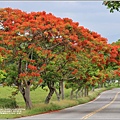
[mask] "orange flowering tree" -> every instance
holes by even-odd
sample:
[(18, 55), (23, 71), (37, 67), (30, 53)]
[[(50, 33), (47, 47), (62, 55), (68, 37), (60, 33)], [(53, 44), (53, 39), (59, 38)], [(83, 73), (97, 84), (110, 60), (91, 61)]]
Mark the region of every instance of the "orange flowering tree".
[[(31, 57), (33, 57), (33, 49), (31, 50), (29, 46), (34, 46), (35, 42), (34, 44), (32, 40), (34, 39), (34, 38), (33, 34), (28, 32), (28, 31), (31, 26), (27, 25), (30, 23), (28, 22), (27, 22), (29, 18), (28, 14), (19, 10), (16, 9), (14, 10), (10, 8), (6, 8), (4, 9), (0, 9), (0, 28), (1, 26), (0, 33), (0, 39), (1, 37), (0, 45), (6, 49), (6, 53), (4, 54), (8, 57), (4, 60), (6, 72), (8, 73), (6, 80), (3, 82), (7, 85), (12, 85), (12, 84), (16, 85), (18, 90), (20, 91), (23, 96), (26, 106), (26, 108), (30, 108), (29, 109), (33, 106), (32, 105), (30, 97), (30, 88), (33, 79), (37, 81), (40, 79), (40, 74), (38, 69), (35, 63), (35, 60)], [(16, 92), (15, 92), (13, 93), (18, 93)]]
[(115, 42), (114, 42), (111, 44), (114, 49), (112, 49), (111, 53), (112, 55), (110, 56), (113, 56), (112, 63), (113, 61), (112, 67), (114, 71), (115, 79), (119, 80), (118, 81), (118, 87), (120, 84), (120, 40), (119, 40)]
[(87, 71), (89, 73), (85, 73), (88, 75), (87, 80), (88, 78), (87, 82), (88, 80), (87, 84), (89, 81), (89, 84), (94, 86), (96, 84), (94, 83), (100, 82), (100, 76), (96, 75), (98, 74), (104, 70), (105, 70), (106, 61), (106, 57), (107, 57), (105, 53), (108, 49), (107, 39), (102, 37), (100, 36), (102, 35), (100, 35), (95, 32), (89, 31), (90, 30), (83, 28), (85, 27), (80, 27), (80, 32), (78, 33), (81, 33), (81, 38), (82, 40), (80, 46), (82, 50), (86, 53), (88, 58), (91, 59), (91, 64), (92, 62), (91, 69)]
[[(73, 77), (74, 79), (70, 81), (67, 82), (70, 83), (71, 86), (68, 86), (73, 88), (73, 90), (71, 92), (71, 93), (77, 89), (78, 89), (77, 92), (84, 87), (86, 92), (85, 95), (89, 94), (88, 93), (88, 88), (90, 88), (90, 86), (94, 86), (97, 83), (102, 83), (106, 81), (103, 81), (103, 75), (104, 77), (103, 71), (105, 71), (106, 59), (105, 50), (106, 52), (108, 48), (107, 39), (102, 37), (98, 34), (96, 32), (92, 32), (89, 30), (81, 26), (79, 26), (76, 31), (78, 38), (79, 39), (76, 44), (75, 47), (78, 47), (79, 49), (76, 55), (77, 62), (74, 63), (77, 64), (77, 68), (75, 65), (72, 69), (73, 71), (71, 75), (75, 76)], [(100, 73), (102, 73), (102, 76), (99, 76)], [(68, 87), (67, 83), (66, 86)]]
[[(62, 93), (62, 99), (64, 99), (64, 82), (69, 83), (72, 89), (71, 94), (75, 90), (79, 91), (81, 88), (85, 88), (86, 92), (85, 95), (88, 95), (88, 90), (92, 85), (92, 87), (97, 83), (101, 84), (111, 77), (108, 74), (113, 69), (109, 66), (115, 65), (119, 63), (118, 58), (118, 47), (107, 44), (107, 39), (102, 37), (98, 34), (87, 29), (81, 26), (79, 26), (77, 22), (73, 22), (71, 19), (65, 18), (58, 18), (51, 14), (52, 13), (47, 14), (46, 12), (35, 12), (27, 13), (17, 9), (5, 8), (0, 9), (0, 53), (4, 58), (3, 64), (1, 65), (3, 69), (5, 69), (7, 74), (6, 79), (2, 80), (2, 83), (9, 86), (13, 84), (17, 86), (17, 91), (12, 94), (14, 95), (20, 92), (25, 100), (26, 108), (31, 109), (32, 107), (32, 103), (30, 97), (30, 89), (35, 89), (39, 86), (48, 86), (49, 92), (45, 100), (45, 103), (49, 103), (50, 100), (55, 91), (59, 100)], [(57, 92), (57, 83), (59, 87), (59, 95)]]
[[(75, 30), (78, 25), (78, 23), (73, 23), (71, 19), (64, 18), (63, 21), (61, 18), (57, 18), (51, 14), (47, 14), (44, 12), (35, 12), (27, 13), (17, 9), (5, 8), (4, 9), (0, 9), (0, 36), (1, 40), (0, 43), (1, 47), (2, 47), (7, 50), (7, 54), (6, 52), (7, 57), (5, 61), (4, 61), (7, 65), (5, 67), (8, 74), (6, 81), (3, 81), (8, 85), (16, 84), (14, 85), (16, 85), (23, 96), (24, 100), (26, 104), (26, 108), (32, 108), (32, 104), (30, 98), (30, 88), (32, 84), (34, 89), (35, 88), (44, 81), (47, 85), (50, 90), (50, 92), (47, 98), (53, 94), (54, 93), (54, 89), (52, 89), (55, 81), (53, 80), (53, 76), (56, 76), (56, 70), (54, 74), (53, 69), (54, 65), (53, 67), (54, 60), (57, 56), (63, 52), (64, 52), (68, 51), (72, 49), (76, 50), (78, 48), (72, 48), (74, 47), (74, 43), (73, 42), (77, 41), (77, 37), (74, 33)], [(52, 71), (54, 75), (50, 75), (51, 70)], [(75, 36), (75, 41), (74, 39)]]

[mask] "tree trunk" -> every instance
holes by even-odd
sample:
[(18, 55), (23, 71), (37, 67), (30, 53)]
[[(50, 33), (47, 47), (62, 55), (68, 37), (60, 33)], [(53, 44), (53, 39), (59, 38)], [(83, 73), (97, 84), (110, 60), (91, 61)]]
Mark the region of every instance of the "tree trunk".
[(92, 89), (93, 93), (95, 89), (94, 85), (93, 84)]
[(84, 96), (87, 97), (88, 95), (88, 87), (86, 85), (84, 89), (85, 91), (84, 92)]
[(86, 90), (87, 88), (87, 97), (89, 94), (89, 87), (87, 86)]
[(86, 98), (86, 87), (84, 87), (84, 95)]
[(60, 101), (60, 95), (55, 88), (54, 88), (56, 96), (57, 96), (57, 100)]
[(61, 83), (59, 81), (59, 96), (61, 96)]
[(52, 96), (55, 90), (54, 87), (54, 82), (53, 81), (49, 81), (51, 82), (47, 83), (49, 90), (49, 91), (48, 95), (45, 100), (45, 104), (48, 104), (49, 103)]
[(100, 88), (100, 84), (98, 82), (98, 88)]
[(106, 83), (107, 82), (103, 83), (103, 87), (107, 87)]
[(78, 94), (81, 88), (78, 88), (76, 92), (76, 99), (78, 99)]
[(61, 82), (60, 80), (60, 85), (61, 97), (63, 101), (64, 98), (64, 84), (63, 80)]
[(26, 86), (25, 88), (20, 86), (19, 85), (19, 89), (24, 99), (26, 105), (26, 109), (31, 109), (32, 108), (32, 104), (30, 96), (30, 85)]
[(73, 89), (71, 90), (70, 99), (73, 99), (73, 95), (74, 91)]
[(83, 87), (81, 87), (81, 90), (79, 92), (79, 97), (83, 97)]
[[(32, 108), (32, 104), (30, 96), (30, 82), (28, 81), (29, 82), (24, 81), (24, 84), (18, 82), (18, 80), (16, 80), (15, 83), (16, 86), (18, 86), (19, 90), (21, 93), (24, 99), (26, 105), (26, 109), (31, 109)], [(18, 65), (18, 77), (19, 79), (19, 75), (22, 71), (22, 59), (20, 58)]]
[(120, 80), (118, 80), (118, 88), (120, 85)]
[(83, 91), (84, 93), (84, 88), (82, 88), (81, 93), (82, 98), (84, 94)]
[(104, 86), (102, 82), (101, 84), (101, 88), (105, 87)]

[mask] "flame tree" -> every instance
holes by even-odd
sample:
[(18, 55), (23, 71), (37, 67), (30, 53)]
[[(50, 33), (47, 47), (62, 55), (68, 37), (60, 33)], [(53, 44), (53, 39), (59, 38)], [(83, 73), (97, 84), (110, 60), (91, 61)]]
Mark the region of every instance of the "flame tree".
[[(48, 104), (54, 92), (58, 95), (59, 100), (61, 93), (64, 100), (64, 81), (67, 82), (69, 81), (79, 91), (83, 86), (86, 91), (86, 95), (88, 95), (88, 89), (91, 85), (93, 86), (97, 83), (101, 84), (105, 82), (108, 77), (107, 73), (110, 70), (108, 66), (115, 64), (115, 60), (118, 53), (115, 48), (108, 44), (107, 43), (107, 39), (102, 37), (98, 34), (87, 29), (81, 26), (77, 22), (73, 22), (71, 19), (65, 18), (60, 18), (56, 17), (50, 13), (48, 14), (45, 12), (35, 12), (27, 13), (17, 9), (5, 8), (0, 9), (0, 54), (4, 57), (3, 64), (1, 64), (1, 68), (5, 69), (7, 74), (6, 79), (4, 79), (0, 82), (9, 86), (16, 85), (17, 89), (13, 94), (14, 95), (20, 92), (22, 95), (26, 105), (27, 110), (32, 108), (32, 103), (30, 97), (30, 89), (35, 89), (39, 86), (46, 86), (49, 88), (49, 92), (44, 102)], [(59, 83), (59, 95), (57, 92), (55, 85)]]

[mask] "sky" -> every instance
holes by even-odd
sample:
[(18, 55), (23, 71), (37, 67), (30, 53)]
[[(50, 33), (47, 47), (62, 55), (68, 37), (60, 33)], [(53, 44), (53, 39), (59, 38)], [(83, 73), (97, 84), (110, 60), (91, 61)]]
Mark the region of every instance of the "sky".
[(57, 17), (66, 18), (66, 17), (71, 19), (75, 22), (79, 22), (79, 25), (89, 29), (90, 30), (96, 32), (102, 36), (108, 39), (108, 43), (111, 43), (117, 41), (119, 38), (120, 40), (120, 12), (115, 11), (114, 13), (110, 13), (106, 6), (102, 5), (102, 1), (33, 1), (16, 1), (18, 2), (12, 1), (0, 1), (0, 8), (10, 7), (12, 8), (16, 8), (22, 10), (26, 12), (30, 12), (35, 11), (33, 12), (42, 11), (46, 11), (47, 13), (51, 13)]

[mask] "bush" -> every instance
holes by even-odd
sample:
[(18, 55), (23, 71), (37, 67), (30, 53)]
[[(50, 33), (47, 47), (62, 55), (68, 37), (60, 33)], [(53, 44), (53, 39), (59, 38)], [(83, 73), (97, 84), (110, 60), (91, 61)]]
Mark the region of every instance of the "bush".
[(0, 99), (0, 108), (16, 108), (17, 106), (16, 100), (14, 99), (1, 98)]

